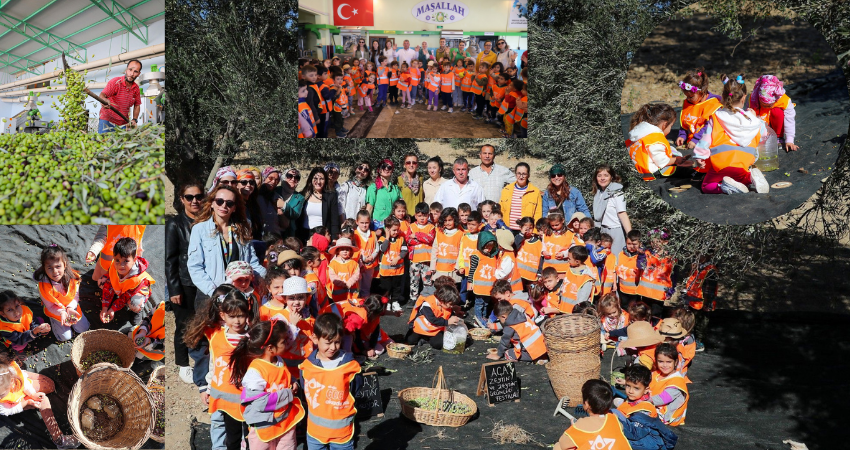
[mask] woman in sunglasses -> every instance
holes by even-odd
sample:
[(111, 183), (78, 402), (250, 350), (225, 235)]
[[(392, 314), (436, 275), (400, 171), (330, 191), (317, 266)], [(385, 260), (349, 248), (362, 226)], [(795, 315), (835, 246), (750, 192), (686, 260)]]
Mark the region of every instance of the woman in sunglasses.
[(339, 197), (338, 201), (343, 205), (344, 214), (346, 218), (356, 218), (357, 213), (366, 207), (366, 191), (368, 187), (372, 182), (372, 167), (370, 163), (364, 161), (352, 167), (348, 180), (341, 185), (338, 191)]
[(328, 178), (322, 167), (313, 168), (307, 178), (305, 187), (301, 192), (305, 199), (305, 203), (298, 221), (298, 236), (303, 242), (307, 242), (310, 236), (310, 230), (320, 226), (326, 227), (331, 235), (331, 241), (335, 241), (339, 235), (340, 229), (338, 198), (337, 191), (326, 189)]
[(418, 156), (414, 153), (408, 153), (404, 159), (404, 164), (403, 173), (397, 178), (397, 183), (401, 191), (401, 198), (405, 201), (408, 215), (412, 217), (415, 215), (415, 208), (418, 203), (422, 202), (424, 198), (423, 183), (423, 179), (422, 175), (418, 173), (418, 167), (419, 161)]
[(370, 60), (370, 53), (369, 48), (366, 44), (365, 38), (360, 38), (357, 45), (356, 50), (354, 54), (355, 59), (361, 59)]
[(578, 188), (570, 186), (566, 179), (566, 170), (564, 166), (557, 164), (550, 168), (549, 172), (550, 182), (543, 194), (542, 199), (542, 216), (546, 218), (551, 210), (562, 210), (566, 218), (570, 218), (576, 212), (581, 212), (590, 218), (591, 214), (581, 193)]
[(246, 215), (251, 224), (251, 229), (252, 239), (257, 241), (262, 240), (263, 230), (263, 223), (262, 214), (257, 200), (258, 196), (257, 182), (253, 172), (247, 169), (242, 169), (237, 174), (237, 187), (246, 206)]
[(213, 191), (217, 186), (222, 185), (231, 186), (235, 188), (237, 185), (237, 178), (236, 171), (229, 166), (225, 166), (218, 169), (215, 176), (212, 184), (209, 188), (208, 193)]
[(175, 317), (174, 345), (175, 363), (179, 368), (178, 372), (180, 379), (189, 384), (193, 383), (193, 369), (189, 365), (189, 350), (183, 342), (183, 335), (186, 323), (194, 316), (194, 305), (197, 289), (193, 283), (187, 268), (188, 250), (191, 225), (200, 212), (205, 197), (200, 183), (190, 182), (180, 187), (178, 191), (178, 214), (166, 220), (165, 229), (165, 269), (167, 285)]
[(372, 215), (373, 221), (382, 223), (392, 212), (392, 206), (394, 202), (401, 199), (401, 192), (399, 186), (391, 181), (394, 168), (392, 161), (388, 159), (383, 159), (379, 166), (375, 183), (369, 186), (366, 193), (366, 208)]
[(289, 168), (284, 171), (278, 192), (283, 203), (283, 214), (289, 222), (282, 232), (283, 237), (297, 236), (297, 231), (299, 226), (298, 219), (301, 215), (305, 200), (304, 196), (295, 190), (301, 179), (300, 172), (294, 168)]
[(241, 195), (237, 189), (230, 186), (218, 185), (207, 197), (200, 212), (195, 218), (194, 225), (191, 230), (188, 248), (187, 268), (193, 283), (198, 289), (195, 300), (196, 308), (210, 297), (216, 288), (225, 282), (225, 269), (230, 262), (239, 260), (247, 262), (252, 266), (256, 276), (264, 277), (267, 271), (261, 264), (251, 244), (251, 227), (246, 215), (245, 205)]
[(508, 45), (504, 39), (499, 39), (497, 42), (497, 62), (501, 62), (504, 68), (516, 67), (516, 61), (518, 54), (514, 51), (510, 49)]

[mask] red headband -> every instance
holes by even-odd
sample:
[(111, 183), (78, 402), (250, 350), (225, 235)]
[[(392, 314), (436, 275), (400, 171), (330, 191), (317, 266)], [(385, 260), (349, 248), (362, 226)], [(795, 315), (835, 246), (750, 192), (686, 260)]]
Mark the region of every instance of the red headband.
[(275, 316), (270, 322), (271, 324), (269, 333), (261, 348), (266, 346), (272, 334), (274, 326), (278, 321), (278, 320)]

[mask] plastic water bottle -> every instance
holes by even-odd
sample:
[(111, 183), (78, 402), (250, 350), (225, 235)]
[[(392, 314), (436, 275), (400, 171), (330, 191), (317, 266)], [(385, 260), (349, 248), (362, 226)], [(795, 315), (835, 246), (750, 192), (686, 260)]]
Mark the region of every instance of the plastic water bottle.
[(757, 147), (759, 157), (755, 164), (762, 172), (766, 172), (778, 169), (778, 141), (776, 133), (770, 126), (766, 126), (767, 132), (761, 138)]

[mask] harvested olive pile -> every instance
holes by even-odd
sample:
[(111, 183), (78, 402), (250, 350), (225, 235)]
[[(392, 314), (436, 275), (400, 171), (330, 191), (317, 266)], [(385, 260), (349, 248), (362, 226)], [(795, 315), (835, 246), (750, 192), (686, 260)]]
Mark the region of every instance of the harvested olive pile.
[(0, 224), (162, 224), (165, 207), (163, 196), (164, 188), (164, 130), (162, 125), (147, 125), (136, 129), (120, 130), (103, 134), (88, 134), (71, 131), (59, 131), (40, 135), (19, 133), (15, 134), (0, 134)]
[(64, 77), (68, 86), (65, 94), (59, 96), (60, 105), (58, 109), (63, 119), (56, 128), (61, 131), (80, 131), (85, 132), (88, 125), (88, 114), (84, 106), (84, 102), (86, 98), (85, 87), (83, 75), (71, 70), (66, 70), (56, 83), (61, 84)]
[(103, 363), (105, 362), (115, 364), (122, 368), (122, 362), (119, 356), (114, 352), (106, 350), (99, 350), (91, 353), (80, 361), (81, 370), (86, 370), (96, 364)]
[(462, 415), (471, 413), (472, 411), (471, 407), (466, 404), (458, 402), (452, 402), (448, 400), (444, 400), (441, 402), (435, 398), (420, 397), (409, 400), (408, 405), (428, 411), (435, 411), (440, 404), (440, 411), (449, 413)]
[(107, 395), (101, 394), (97, 394), (87, 399), (80, 411), (80, 423), (84, 435), (93, 441), (103, 441), (109, 439), (121, 430), (124, 424), (124, 417), (122, 409), (118, 402), (113, 398)]
[(164, 371), (160, 370), (155, 378), (151, 378), (148, 388), (154, 401), (154, 405), (156, 417), (152, 434), (161, 438), (164, 438), (165, 431), (164, 416), (164, 386), (165, 376)]

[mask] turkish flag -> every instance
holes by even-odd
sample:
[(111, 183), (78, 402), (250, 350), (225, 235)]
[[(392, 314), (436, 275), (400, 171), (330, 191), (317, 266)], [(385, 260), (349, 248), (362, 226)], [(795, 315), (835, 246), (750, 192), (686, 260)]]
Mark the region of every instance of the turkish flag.
[(336, 26), (374, 26), (373, 7), (373, 0), (333, 0), (333, 24)]

